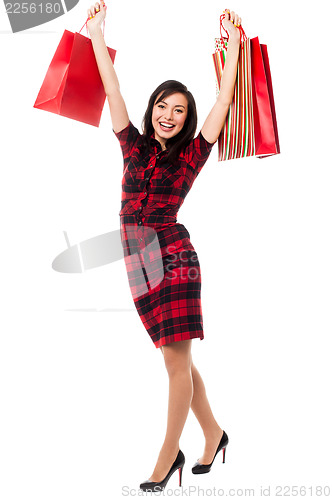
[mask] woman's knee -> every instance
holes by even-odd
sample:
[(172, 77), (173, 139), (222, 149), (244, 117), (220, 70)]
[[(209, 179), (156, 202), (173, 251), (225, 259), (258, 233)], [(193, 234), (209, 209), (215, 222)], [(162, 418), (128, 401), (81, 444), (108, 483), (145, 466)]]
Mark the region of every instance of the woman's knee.
[(163, 353), (164, 357), (165, 365), (169, 374), (185, 370), (191, 369), (192, 358), (191, 355), (191, 338), (189, 340), (171, 343), (163, 346)]

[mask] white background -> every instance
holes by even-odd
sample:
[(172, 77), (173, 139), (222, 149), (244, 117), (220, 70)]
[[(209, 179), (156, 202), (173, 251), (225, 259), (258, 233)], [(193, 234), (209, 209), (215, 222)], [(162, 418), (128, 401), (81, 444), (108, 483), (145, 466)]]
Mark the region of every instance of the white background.
[[(108, 1), (105, 35), (107, 45), (116, 49), (116, 68), (131, 120), (139, 128), (150, 94), (163, 80), (176, 79), (186, 84), (196, 98), (200, 128), (215, 100), (215, 75), (211, 56), (219, 29), (219, 16), (225, 7), (240, 13), (246, 33), (268, 45), (282, 154), (262, 160), (255, 158), (218, 162), (216, 145), (178, 214), (178, 221), (188, 228), (202, 267), (202, 300), (205, 340), (192, 340), (193, 359), (203, 378), (214, 415), (229, 436), (225, 465), (220, 452), (209, 474), (192, 476), (191, 467), (204, 450), (204, 436), (191, 410), (179, 443), (186, 458), (182, 487), (253, 489), (258, 498), (261, 486), (270, 488), (273, 497), (277, 486), (331, 486), (331, 418), (330, 391), (331, 369), (331, 126), (327, 117), (331, 111), (331, 85), (328, 76), (330, 48), (328, 2), (236, 1), (227, 5), (216, 1)], [(139, 483), (151, 476), (165, 435), (168, 397), (168, 378), (161, 353), (154, 347), (134, 307), (123, 260), (79, 274), (57, 273), (52, 268), (52, 260), (67, 247), (63, 231), (67, 232), (71, 245), (119, 228), (122, 164), (121, 150), (113, 133), (107, 102), (98, 128), (32, 108), (64, 29), (78, 31), (84, 23), (89, 2), (82, 2), (64, 17), (27, 31), (13, 35), (2, 4), (0, 32), (1, 62), (1, 292), (1, 483), (1, 499), (108, 499), (113, 492), (120, 497), (124, 486), (138, 494)], [(178, 487), (178, 472), (169, 480), (168, 489)]]

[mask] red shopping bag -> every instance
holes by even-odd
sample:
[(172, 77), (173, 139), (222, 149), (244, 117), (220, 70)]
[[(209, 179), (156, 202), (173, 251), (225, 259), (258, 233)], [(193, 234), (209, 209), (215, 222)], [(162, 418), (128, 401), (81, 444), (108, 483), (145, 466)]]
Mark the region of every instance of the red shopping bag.
[[(102, 110), (105, 102), (106, 96), (94, 54), (91, 39), (83, 35), (65, 30), (49, 67), (34, 105), (35, 108), (41, 109), (98, 127), (100, 122)], [(107, 47), (113, 63), (115, 58), (116, 50)]]
[(258, 37), (250, 39), (251, 50), (252, 82), (253, 110), (254, 118), (255, 154), (259, 156), (268, 156), (280, 153), (279, 141), (274, 100), (271, 75), (267, 50), (267, 46), (259, 43)]
[[(256, 156), (260, 158), (280, 153), (279, 141), (271, 75), (266, 45), (260, 44), (258, 38), (248, 39), (240, 25), (241, 39), (238, 66), (233, 99), (224, 126), (218, 139), (218, 157), (219, 161), (250, 156)], [(216, 40), (216, 48), (213, 57), (217, 80), (218, 89), (220, 90), (222, 83), (222, 74), (225, 66), (228, 40), (221, 34), (221, 38)], [(222, 27), (222, 19), (226, 16), (222, 15), (220, 19), (220, 31)]]

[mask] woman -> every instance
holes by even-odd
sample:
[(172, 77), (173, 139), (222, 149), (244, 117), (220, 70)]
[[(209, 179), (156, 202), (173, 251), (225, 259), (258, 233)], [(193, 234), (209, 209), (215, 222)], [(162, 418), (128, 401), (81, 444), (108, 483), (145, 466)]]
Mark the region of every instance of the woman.
[(206, 394), (204, 383), (192, 360), (191, 345), (193, 338), (204, 339), (200, 294), (201, 286), (199, 261), (187, 230), (183, 225), (176, 222), (176, 214), (190, 188), (207, 159), (220, 134), (233, 97), (237, 68), (240, 39), (239, 27), (242, 21), (235, 12), (225, 11), (224, 25), (229, 34), (227, 57), (223, 75), (221, 91), (199, 134), (194, 138), (197, 122), (196, 108), (194, 98), (184, 85), (173, 80), (162, 83), (151, 95), (143, 122), (143, 135), (131, 124), (112, 62), (109, 56), (101, 30), (101, 25), (106, 15), (106, 5), (97, 3), (88, 10), (89, 19), (87, 23), (97, 63), (110, 108), (113, 130), (120, 143), (124, 159), (120, 220), (122, 241), (131, 292), (141, 319), (155, 346), (161, 350), (169, 377), (169, 400), (166, 436), (152, 476), (139, 487), (144, 490), (158, 491), (163, 488), (174, 471), (179, 469), (180, 484), (185, 457), (179, 447), (179, 441), (190, 407), (200, 423), (206, 440), (204, 452), (194, 465), (192, 472), (196, 474), (209, 472), (216, 455), (222, 448), (224, 458), (228, 437), (213, 416)]

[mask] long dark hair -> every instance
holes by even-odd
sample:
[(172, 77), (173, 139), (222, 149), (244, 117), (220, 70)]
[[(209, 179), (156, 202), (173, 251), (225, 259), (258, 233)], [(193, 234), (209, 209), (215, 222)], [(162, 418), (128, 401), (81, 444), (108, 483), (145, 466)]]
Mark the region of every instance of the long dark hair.
[(152, 112), (158, 96), (161, 92), (161, 94), (157, 102), (159, 102), (171, 95), (178, 92), (182, 94), (187, 98), (188, 104), (187, 116), (183, 127), (177, 135), (167, 140), (166, 144), (165, 144), (168, 151), (164, 158), (171, 162), (177, 159), (182, 150), (190, 143), (194, 136), (197, 126), (197, 115), (196, 104), (193, 96), (184, 84), (175, 80), (167, 80), (157, 87), (150, 97), (146, 111), (142, 122), (143, 138), (143, 142), (145, 149), (149, 150), (151, 146), (151, 135), (153, 134), (154, 130), (152, 123)]

